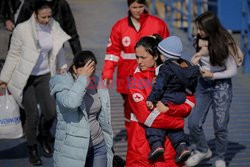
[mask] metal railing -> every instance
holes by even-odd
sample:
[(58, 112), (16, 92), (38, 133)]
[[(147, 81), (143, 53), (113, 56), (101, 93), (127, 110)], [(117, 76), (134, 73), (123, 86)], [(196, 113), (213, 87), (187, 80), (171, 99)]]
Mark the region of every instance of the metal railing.
[[(171, 30), (174, 26), (175, 18), (174, 13), (176, 13), (176, 12), (180, 14), (180, 28), (187, 28), (188, 36), (189, 39), (193, 38), (192, 37), (192, 25), (191, 27), (192, 21), (191, 11), (192, 7), (192, 3), (186, 3), (186, 1), (184, 0), (159, 0), (164, 3), (165, 7), (167, 7), (167, 9), (169, 9), (166, 14), (165, 21), (169, 23), (169, 27)], [(156, 0), (152, 0), (152, 13), (155, 14), (156, 12)], [(186, 22), (187, 26), (188, 27), (184, 26), (184, 22)], [(176, 4), (179, 3), (179, 7), (176, 7)]]
[(250, 40), (249, 42), (250, 36), (250, 0), (241, 0), (241, 7), (242, 11), (241, 16), (241, 47), (243, 52), (245, 56), (244, 59), (243, 72), (246, 73), (250, 73)]
[[(169, 28), (172, 29), (176, 20), (175, 15), (179, 13), (179, 20), (178, 20), (180, 24), (179, 27), (187, 29), (188, 39), (191, 40), (194, 29), (193, 22), (196, 16), (200, 15), (203, 12), (208, 10), (208, 6), (212, 6), (216, 7), (217, 5), (216, 0), (215, 1), (209, 0), (159, 0), (164, 3), (165, 7), (169, 9), (166, 14), (165, 21), (169, 23)], [(154, 14), (156, 14), (156, 1), (158, 0), (152, 0), (152, 11), (150, 11)]]

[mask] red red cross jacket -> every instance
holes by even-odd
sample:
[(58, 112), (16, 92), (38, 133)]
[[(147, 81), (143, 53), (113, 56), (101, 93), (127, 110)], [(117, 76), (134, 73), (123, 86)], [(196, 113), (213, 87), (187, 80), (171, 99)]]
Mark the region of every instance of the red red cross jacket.
[(112, 29), (106, 51), (106, 53), (102, 75), (103, 79), (108, 78), (113, 80), (113, 74), (116, 66), (118, 67), (116, 84), (118, 92), (127, 94), (128, 92), (126, 88), (127, 84), (127, 77), (133, 73), (135, 69), (137, 64), (135, 55), (134, 48), (138, 40), (142, 37), (154, 34), (158, 34), (164, 38), (170, 35), (166, 24), (164, 21), (157, 17), (150, 15), (146, 12), (140, 16), (140, 20), (141, 26), (139, 31), (136, 31), (131, 21), (130, 16), (124, 18), (116, 22)]
[(152, 81), (155, 75), (155, 69), (153, 68), (145, 71), (141, 71), (137, 70), (136, 71), (131, 79), (128, 83), (129, 91), (129, 101), (132, 108), (130, 123), (127, 129), (128, 131), (128, 148), (126, 162), (126, 167), (141, 167), (139, 166), (148, 167), (176, 167), (180, 164), (176, 164), (174, 160), (175, 155), (175, 151), (167, 137), (165, 141), (165, 151), (164, 156), (153, 163), (148, 160), (148, 156), (150, 149), (148, 142), (146, 138), (145, 130), (144, 125), (155, 128), (170, 129), (176, 129), (184, 127), (184, 119), (191, 111), (195, 104), (195, 100), (194, 96), (187, 96), (185, 104), (177, 105), (169, 104), (169, 110), (165, 113), (161, 113), (156, 110), (151, 111), (147, 108), (146, 103), (147, 96), (151, 93)]

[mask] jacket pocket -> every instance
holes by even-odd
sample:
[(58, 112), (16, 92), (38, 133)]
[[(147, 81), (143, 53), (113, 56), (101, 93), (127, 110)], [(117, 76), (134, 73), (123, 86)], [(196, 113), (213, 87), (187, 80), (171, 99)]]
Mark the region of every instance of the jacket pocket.
[(88, 138), (90, 134), (90, 130), (86, 127), (79, 127), (71, 125), (67, 125), (67, 127), (66, 134), (69, 135), (77, 137), (84, 137)]
[(90, 136), (90, 132), (88, 128), (72, 126), (73, 125), (67, 125), (66, 135), (64, 141), (64, 147), (70, 150), (70, 148), (78, 148), (83, 149), (83, 148), (87, 149), (88, 147)]

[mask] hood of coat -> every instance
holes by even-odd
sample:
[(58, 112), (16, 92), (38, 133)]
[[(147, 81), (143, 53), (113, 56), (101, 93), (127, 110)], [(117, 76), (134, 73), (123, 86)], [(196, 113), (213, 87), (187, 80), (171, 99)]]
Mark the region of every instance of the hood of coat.
[[(51, 78), (49, 82), (50, 89), (50, 93), (51, 95), (55, 95), (58, 91), (60, 91), (64, 89), (70, 89), (74, 82), (73, 78), (70, 73), (67, 73), (63, 75), (56, 75)], [(61, 84), (58, 84), (59, 83)]]

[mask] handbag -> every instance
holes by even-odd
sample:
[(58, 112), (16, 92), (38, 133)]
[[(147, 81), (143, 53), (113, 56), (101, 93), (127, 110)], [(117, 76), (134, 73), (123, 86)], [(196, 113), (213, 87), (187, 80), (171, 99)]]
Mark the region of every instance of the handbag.
[(23, 136), (23, 131), (21, 122), (20, 118), (20, 114), (19, 107), (15, 100), (11, 94), (10, 95), (8, 91), (6, 88), (5, 92), (0, 95), (0, 139), (12, 139), (19, 138)]

